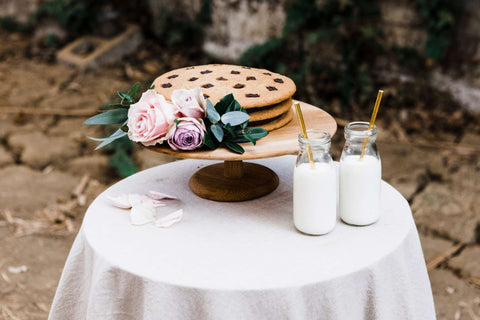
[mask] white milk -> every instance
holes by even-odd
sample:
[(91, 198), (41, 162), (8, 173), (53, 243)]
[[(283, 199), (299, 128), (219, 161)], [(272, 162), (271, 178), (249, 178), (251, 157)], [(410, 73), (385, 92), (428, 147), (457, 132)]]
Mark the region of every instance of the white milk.
[(340, 163), (339, 184), (339, 210), (341, 219), (348, 224), (357, 225), (366, 225), (374, 223), (379, 219), (380, 209), (381, 161), (375, 157), (371, 156), (366, 156), (359, 162), (359, 155), (346, 156)]
[(333, 230), (336, 222), (336, 193), (337, 187), (335, 169), (332, 163), (315, 163), (315, 169), (312, 170), (309, 163), (303, 163), (294, 168), (294, 195), (293, 199), (294, 209), (294, 225), (300, 231), (308, 234), (317, 235), (325, 234)]

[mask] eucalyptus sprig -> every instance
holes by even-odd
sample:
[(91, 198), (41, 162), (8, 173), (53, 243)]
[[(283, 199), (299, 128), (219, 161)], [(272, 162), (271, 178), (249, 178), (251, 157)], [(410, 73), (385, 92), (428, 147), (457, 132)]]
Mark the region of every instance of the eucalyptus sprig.
[[(86, 125), (101, 125), (120, 124), (120, 127), (110, 136), (103, 138), (99, 138), (89, 137), (90, 139), (101, 142), (101, 144), (97, 146), (95, 150), (99, 149), (109, 144), (114, 141), (123, 137), (128, 134), (128, 129), (126, 127), (128, 120), (128, 110), (131, 104), (135, 103), (135, 99), (139, 92), (141, 87), (140, 83), (136, 82), (127, 92), (117, 92), (117, 93), (121, 100), (119, 103), (108, 104), (102, 108), (100, 113), (88, 119), (83, 123)], [(127, 131), (123, 130), (127, 129)]]
[(206, 110), (207, 116), (205, 119), (205, 123), (207, 130), (204, 139), (204, 145), (210, 149), (216, 149), (222, 144), (227, 148), (236, 153), (242, 154), (246, 151), (237, 143), (250, 142), (255, 145), (257, 140), (268, 135), (268, 131), (262, 128), (247, 128), (249, 117), (246, 110), (234, 99), (233, 94), (228, 94), (219, 101), (215, 106), (207, 98), (206, 103)]

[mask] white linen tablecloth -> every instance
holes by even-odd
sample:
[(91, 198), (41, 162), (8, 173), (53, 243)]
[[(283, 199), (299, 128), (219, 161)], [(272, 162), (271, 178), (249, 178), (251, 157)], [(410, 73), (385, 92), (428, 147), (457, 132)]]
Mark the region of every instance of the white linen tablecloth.
[[(322, 236), (308, 236), (295, 231), (292, 218), (292, 177), (295, 160), (294, 155), (253, 161), (267, 166), (279, 175), (280, 185), (273, 193), (256, 200), (234, 203), (214, 202), (197, 197), (189, 190), (188, 180), (197, 169), (212, 163), (211, 161), (183, 160), (143, 171), (119, 182), (97, 197), (88, 210), (68, 258), (52, 306), (49, 319), (246, 319), (349, 319), (436, 319), (430, 284), (417, 232), (408, 203), (392, 186), (382, 182), (381, 218), (377, 223), (364, 227), (349, 226), (339, 221), (332, 233)], [(185, 218), (178, 224), (168, 229), (161, 229), (152, 225), (132, 226), (129, 221), (129, 211), (112, 207), (106, 196), (127, 193), (144, 193), (150, 190), (156, 190), (180, 196)], [(166, 212), (174, 210), (167, 207)]]

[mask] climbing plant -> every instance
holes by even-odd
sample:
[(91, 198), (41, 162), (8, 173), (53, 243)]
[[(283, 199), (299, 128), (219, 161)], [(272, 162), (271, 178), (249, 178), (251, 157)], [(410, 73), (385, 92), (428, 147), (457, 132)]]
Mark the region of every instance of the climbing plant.
[(439, 59), (443, 57), (447, 48), (451, 43), (454, 33), (456, 25), (464, 9), (465, 4), (465, 0), (457, 0), (453, 1), (449, 0), (415, 0), (418, 11), (422, 18), (421, 25), (427, 34), (427, 40), (425, 44), (425, 53), (428, 58), (435, 59)]

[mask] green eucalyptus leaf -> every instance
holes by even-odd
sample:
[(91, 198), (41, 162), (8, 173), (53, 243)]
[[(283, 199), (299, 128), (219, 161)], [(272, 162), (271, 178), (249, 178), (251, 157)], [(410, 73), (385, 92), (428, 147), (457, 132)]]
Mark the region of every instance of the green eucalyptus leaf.
[(221, 115), (223, 115), (226, 111), (231, 103), (234, 99), (233, 94), (229, 94), (225, 96), (215, 105), (215, 107), (216, 111)]
[(99, 138), (89, 137), (91, 139), (95, 141), (99, 141), (103, 142), (101, 144), (97, 146), (95, 150), (97, 150), (107, 145), (115, 140), (123, 137), (127, 135), (129, 133), (119, 129), (117, 131), (110, 136), (108, 137), (103, 138)]
[(132, 100), (134, 100), (141, 88), (141, 86), (139, 82), (135, 82), (137, 83), (133, 84), (131, 88), (129, 89), (128, 96), (130, 96)]
[(116, 124), (120, 124), (124, 122), (128, 119), (128, 109), (116, 109), (101, 113), (92, 117), (88, 119), (83, 123), (86, 125), (95, 125)]
[(223, 141), (224, 134), (222, 126), (217, 124), (212, 124), (210, 127), (211, 131), (219, 143)]
[(238, 102), (239, 101), (233, 100), (228, 107), (225, 113), (231, 112), (234, 111), (240, 111), (245, 110), (246, 113), (246, 110), (242, 108)]
[(241, 146), (236, 143), (230, 141), (226, 141), (225, 144), (226, 147), (232, 151), (239, 154), (242, 154), (246, 151)]
[(126, 102), (132, 103), (133, 101), (132, 97), (131, 97), (126, 93), (121, 92), (117, 92), (118, 95), (122, 100), (123, 103), (123, 100), (128, 101)]
[(256, 144), (256, 140), (252, 137), (247, 134), (243, 134), (243, 137), (249, 141), (255, 146)]
[(208, 147), (210, 149), (216, 149), (218, 146), (216, 142), (214, 140), (210, 131), (211, 130), (207, 130), (204, 135), (204, 145)]
[(256, 140), (257, 140), (264, 137), (268, 135), (269, 133), (268, 131), (264, 129), (259, 127), (254, 127), (256, 128), (248, 128), (244, 129), (244, 134), (245, 134)]
[(237, 135), (234, 130), (230, 124), (226, 124), (222, 127), (231, 135), (231, 137), (235, 138)]
[(220, 115), (210, 101), (210, 100), (207, 99), (206, 103), (206, 107), (207, 115), (208, 119), (214, 124), (216, 124), (219, 120), (220, 122)]
[(119, 108), (124, 108), (128, 109), (130, 106), (129, 104), (115, 103), (111, 103), (113, 104), (108, 104), (103, 107), (102, 110), (109, 110)]
[(234, 126), (242, 124), (249, 121), (249, 115), (243, 112), (239, 111), (231, 111), (221, 116), (221, 121), (225, 124), (229, 124), (232, 126)]

